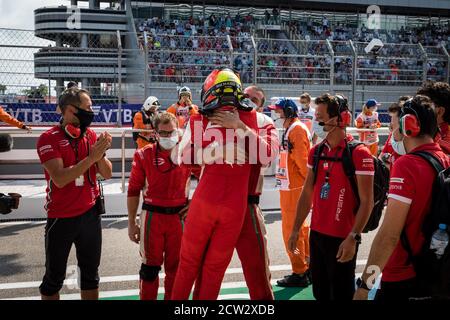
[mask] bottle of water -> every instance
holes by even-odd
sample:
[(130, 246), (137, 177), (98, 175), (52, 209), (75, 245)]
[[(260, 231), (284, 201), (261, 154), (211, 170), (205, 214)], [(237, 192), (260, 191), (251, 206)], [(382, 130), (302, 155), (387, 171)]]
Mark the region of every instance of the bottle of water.
[(444, 254), (444, 253), (449, 241), (449, 236), (447, 232), (447, 225), (445, 224), (439, 224), (439, 229), (434, 232), (431, 239), (430, 249), (435, 250), (435, 254), (439, 260)]

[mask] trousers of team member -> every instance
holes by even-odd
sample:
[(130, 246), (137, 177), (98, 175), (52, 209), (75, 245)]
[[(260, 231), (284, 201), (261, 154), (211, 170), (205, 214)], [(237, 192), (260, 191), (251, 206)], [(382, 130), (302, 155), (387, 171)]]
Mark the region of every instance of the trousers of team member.
[[(236, 246), (236, 250), (242, 265), (244, 277), (249, 291), (250, 299), (255, 300), (273, 300), (274, 296), (272, 286), (270, 282), (271, 276), (269, 268), (269, 259), (267, 247), (267, 232), (265, 226), (264, 218), (259, 204), (260, 196), (262, 192), (264, 178), (261, 164), (252, 164), (249, 178), (248, 199), (248, 203), (244, 221)], [(258, 112), (257, 117), (258, 129), (262, 132), (272, 133), (275, 135), (270, 139), (265, 138), (271, 146), (268, 147), (277, 149), (278, 141), (274, 125), (272, 119), (262, 113), (265, 101), (264, 91), (260, 87), (254, 86), (249, 86), (244, 91), (244, 95), (254, 103), (254, 108)], [(234, 114), (221, 112), (220, 117), (216, 117), (217, 123), (226, 128), (233, 127), (233, 123), (237, 121)], [(273, 161), (276, 156), (276, 152), (272, 152)], [(254, 248), (259, 248), (256, 252)]]
[[(341, 161), (343, 153), (348, 147), (347, 142), (352, 141), (354, 137), (346, 134), (345, 127), (349, 125), (351, 116), (348, 110), (347, 99), (341, 96), (332, 96), (327, 93), (315, 99), (316, 109), (316, 118), (323, 126), (325, 134), (324, 141), (312, 148), (308, 158), (308, 172), (301, 196), (298, 203), (295, 222), (289, 241), (289, 249), (294, 252), (301, 227), (312, 208), (310, 239), (310, 267), (312, 279), (314, 297), (320, 301), (337, 300), (351, 300), (355, 290), (355, 273), (358, 244), (361, 238), (361, 233), (367, 222), (373, 207), (373, 177), (374, 171), (373, 158), (366, 146), (360, 145), (353, 150), (351, 158), (355, 168), (357, 188), (360, 200), (358, 207), (356, 196), (353, 192), (350, 180), (346, 175)], [(317, 159), (315, 154), (318, 147), (322, 149)]]
[[(171, 159), (171, 152), (176, 146), (180, 139), (176, 117), (168, 112), (164, 112), (155, 118), (155, 127), (158, 139), (156, 144), (149, 145), (139, 150), (135, 154), (129, 182), (127, 203), (129, 223), (128, 228), (129, 237), (132, 241), (140, 244), (140, 254), (142, 261), (140, 272), (140, 300), (156, 300), (159, 286), (159, 272), (164, 263), (165, 279), (165, 299), (169, 299), (171, 294), (175, 275), (178, 266), (183, 227), (183, 214), (187, 209), (189, 185), (191, 172), (190, 167), (183, 165), (175, 165)], [(139, 195), (143, 190), (143, 201), (142, 212), (140, 216), (140, 225), (135, 221), (139, 203)]]
[(59, 99), (59, 108), (62, 114), (62, 120), (60, 124), (43, 133), (39, 139), (37, 146), (39, 157), (44, 167), (47, 184), (47, 202), (45, 206), (48, 217), (45, 235), (46, 271), (40, 289), (42, 300), (57, 300), (66, 274), (67, 261), (72, 245), (75, 244), (80, 274), (81, 299), (98, 299), (98, 286), (99, 280), (98, 271), (101, 255), (101, 222), (99, 206), (100, 193), (96, 178), (97, 173), (107, 180), (112, 177), (112, 164), (105, 156), (106, 149), (110, 149), (112, 138), (106, 131), (98, 137), (89, 127), (94, 116), (91, 100), (87, 91), (76, 88), (71, 88), (63, 92)]
[(283, 122), (283, 126), (285, 130), (281, 143), (280, 153), (276, 176), (280, 194), (280, 203), (282, 218), (282, 228), (283, 238), (288, 256), (291, 262), (292, 270), (292, 274), (285, 277), (277, 282), (277, 286), (290, 287), (307, 287), (310, 283), (308, 273), (308, 261), (310, 257), (309, 250), (309, 227), (305, 222), (301, 227), (301, 233), (298, 239), (295, 252), (291, 252), (288, 247), (288, 242), (295, 220), (297, 204), (306, 178), (308, 154), (310, 149), (310, 134), (309, 130), (305, 124), (298, 119), (298, 107), (293, 100), (282, 98), (268, 108), (274, 110)]
[[(383, 221), (373, 241), (367, 263), (361, 278), (358, 282), (358, 288), (353, 299), (362, 300), (367, 300), (369, 290), (373, 285), (378, 275), (382, 272), (381, 285), (374, 299), (380, 301), (403, 301), (407, 302), (410, 297), (421, 297), (423, 293), (417, 288), (416, 273), (400, 238), (403, 230), (406, 235), (413, 255), (417, 255), (424, 244), (423, 224), (430, 211), (430, 205), (432, 201), (433, 185), (437, 173), (427, 160), (410, 153), (417, 152), (425, 152), (432, 155), (445, 168), (450, 167), (450, 160), (437, 143), (433, 141), (438, 129), (434, 108), (430, 99), (425, 96), (418, 95), (405, 103), (395, 125), (400, 128), (401, 139), (398, 140), (402, 146), (399, 150), (402, 156), (396, 160), (391, 171), (388, 203)], [(407, 127), (400, 125), (408, 122)]]

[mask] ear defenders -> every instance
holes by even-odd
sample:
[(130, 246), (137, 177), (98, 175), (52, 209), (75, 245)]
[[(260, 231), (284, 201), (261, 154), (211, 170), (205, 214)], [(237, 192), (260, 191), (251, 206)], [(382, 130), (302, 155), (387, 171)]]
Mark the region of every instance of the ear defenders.
[(348, 109), (348, 103), (347, 99), (340, 95), (335, 95), (338, 105), (338, 123), (339, 123), (341, 127), (346, 127), (350, 125), (352, 116)]
[(80, 128), (75, 126), (72, 124), (67, 124), (64, 128), (65, 133), (70, 137), (70, 138), (75, 139), (79, 138), (81, 135), (81, 130)]
[[(412, 107), (412, 98), (404, 103), (399, 121), (400, 125), (399, 128), (399, 132), (404, 135), (408, 137), (415, 137), (420, 134), (421, 128), (419, 117), (416, 111)], [(404, 114), (405, 110), (411, 110), (414, 114)]]
[(286, 106), (283, 110), (285, 118), (296, 118), (298, 116), (293, 107), (288, 105), (289, 106)]

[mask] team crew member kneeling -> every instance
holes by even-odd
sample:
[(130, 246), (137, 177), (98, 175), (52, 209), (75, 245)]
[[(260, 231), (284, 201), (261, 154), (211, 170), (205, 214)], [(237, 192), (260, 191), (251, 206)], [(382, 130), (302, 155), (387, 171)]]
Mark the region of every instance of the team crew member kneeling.
[(48, 217), (45, 232), (46, 271), (40, 289), (42, 300), (59, 299), (59, 292), (62, 287), (66, 272), (67, 261), (72, 245), (75, 244), (80, 274), (81, 299), (98, 299), (98, 285), (99, 281), (98, 268), (100, 263), (102, 238), (101, 233), (101, 219), (99, 214), (103, 213), (104, 206), (101, 198), (96, 178), (97, 172), (105, 179), (112, 178), (112, 164), (105, 156), (105, 152), (111, 145), (112, 137), (106, 132), (97, 137), (95, 132), (89, 128), (94, 116), (91, 99), (87, 91), (74, 87), (64, 91), (59, 98), (59, 108), (62, 114), (62, 119), (60, 124), (43, 133), (40, 137), (37, 146), (38, 155), (45, 169), (47, 201), (45, 207)]
[[(176, 117), (170, 113), (164, 112), (155, 118), (155, 128), (157, 132), (157, 143), (146, 146), (135, 153), (129, 183), (127, 200), (129, 223), (128, 230), (131, 241), (139, 243), (142, 262), (140, 273), (140, 300), (156, 300), (159, 283), (158, 274), (163, 263), (165, 271), (165, 299), (170, 298), (176, 271), (178, 266), (183, 226), (183, 212), (187, 210), (189, 185), (191, 172), (190, 167), (183, 165), (175, 165), (171, 159), (171, 152), (179, 142), (180, 138)], [(143, 200), (142, 212), (140, 216), (140, 225), (135, 221), (139, 203), (139, 196), (143, 189)]]

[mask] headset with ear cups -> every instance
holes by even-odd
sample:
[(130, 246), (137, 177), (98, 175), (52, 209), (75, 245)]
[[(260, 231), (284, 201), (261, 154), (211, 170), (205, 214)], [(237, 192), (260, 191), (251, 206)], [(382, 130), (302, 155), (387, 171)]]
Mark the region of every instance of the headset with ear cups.
[[(416, 111), (412, 107), (412, 99), (408, 99), (403, 105), (403, 107), (401, 110), (399, 122), (400, 126), (399, 127), (399, 132), (407, 137), (415, 137), (420, 134), (421, 128), (419, 117)], [(415, 114), (405, 114), (404, 112), (406, 109), (410, 110)]]
[(348, 102), (346, 98), (341, 95), (338, 94), (334, 96), (337, 101), (338, 105), (338, 123), (340, 123), (340, 126), (345, 127), (350, 125), (351, 123), (351, 114), (348, 109)]

